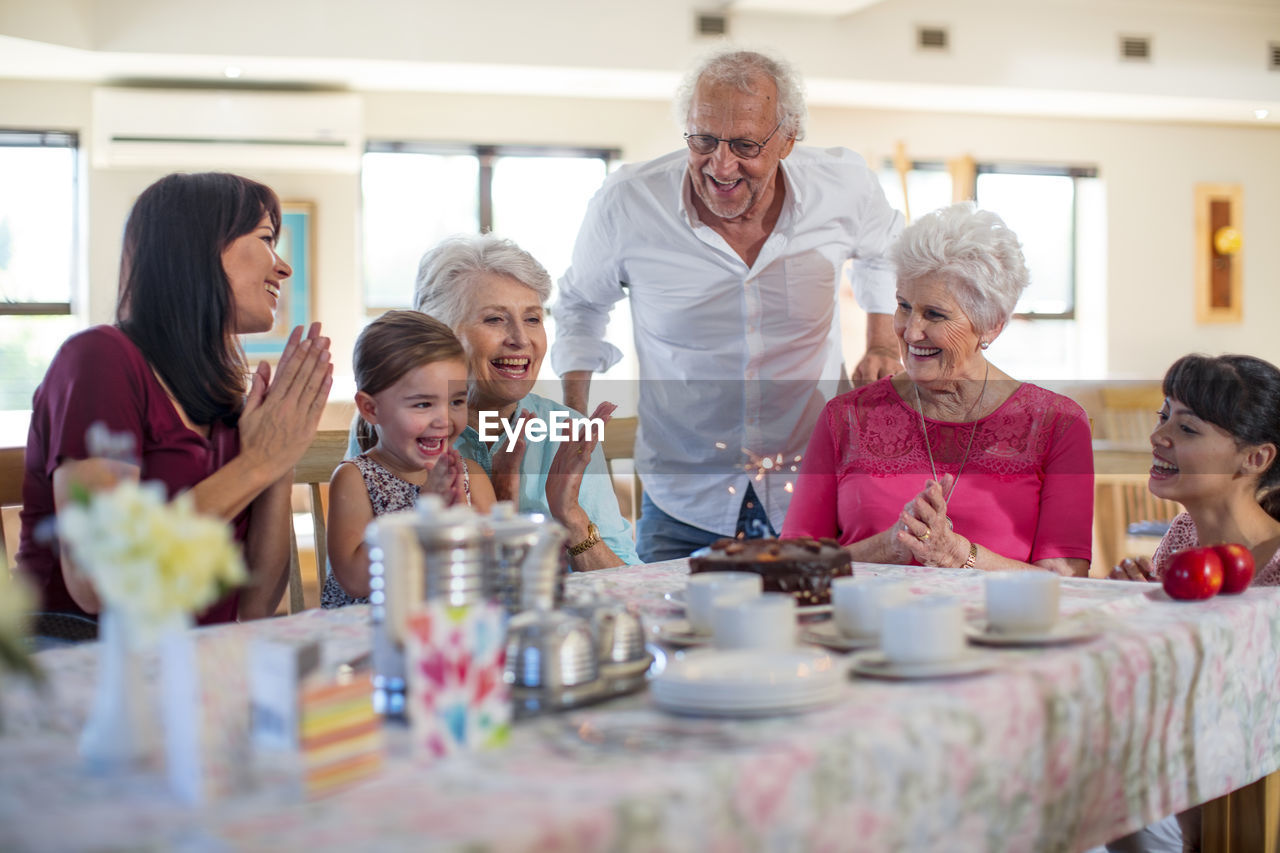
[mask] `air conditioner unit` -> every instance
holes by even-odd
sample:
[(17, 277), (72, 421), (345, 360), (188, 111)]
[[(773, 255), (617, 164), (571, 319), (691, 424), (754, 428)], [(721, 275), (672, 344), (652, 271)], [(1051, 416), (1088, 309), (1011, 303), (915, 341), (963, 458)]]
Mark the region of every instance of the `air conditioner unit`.
[(355, 94), (204, 90), (100, 88), (93, 92), (93, 166), (101, 168), (126, 167), (198, 168), (224, 170), (359, 171), (363, 145), (362, 101)]

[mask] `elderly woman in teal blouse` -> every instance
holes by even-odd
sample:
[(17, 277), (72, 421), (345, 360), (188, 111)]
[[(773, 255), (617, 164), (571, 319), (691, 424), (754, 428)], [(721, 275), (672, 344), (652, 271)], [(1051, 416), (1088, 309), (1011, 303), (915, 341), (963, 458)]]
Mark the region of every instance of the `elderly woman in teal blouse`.
[[(554, 517), (567, 528), (571, 566), (576, 572), (639, 562), (629, 523), (622, 517), (601, 452), (592, 453), (584, 466), (570, 454), (556, 452), (565, 445), (549, 440), (532, 440), (526, 432), (507, 453), (507, 427), (514, 429), (522, 418), (535, 418), (550, 424), (556, 411), (577, 419), (583, 415), (532, 392), (547, 346), (543, 307), (551, 292), (551, 278), (539, 262), (513, 242), (488, 234), (447, 238), (421, 258), (415, 290), (415, 308), (448, 324), (463, 343), (469, 362), (468, 425), (454, 445), (462, 456), (476, 460), (490, 474), (498, 500), (513, 500), (521, 512), (540, 512)], [(482, 414), (486, 418), (493, 441), (482, 440), (480, 430)], [(592, 414), (607, 417), (613, 407), (605, 405)], [(359, 454), (354, 439), (348, 455)]]

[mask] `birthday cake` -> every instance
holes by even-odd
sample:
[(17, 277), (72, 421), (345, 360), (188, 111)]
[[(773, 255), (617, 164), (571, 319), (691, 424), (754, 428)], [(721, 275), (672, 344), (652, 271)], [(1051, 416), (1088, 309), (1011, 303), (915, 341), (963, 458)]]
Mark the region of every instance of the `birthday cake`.
[(834, 539), (798, 537), (783, 539), (720, 539), (699, 555), (690, 558), (690, 572), (721, 571), (748, 571), (762, 575), (764, 591), (792, 592), (800, 606), (830, 604), (830, 583), (833, 578), (852, 575), (850, 556)]

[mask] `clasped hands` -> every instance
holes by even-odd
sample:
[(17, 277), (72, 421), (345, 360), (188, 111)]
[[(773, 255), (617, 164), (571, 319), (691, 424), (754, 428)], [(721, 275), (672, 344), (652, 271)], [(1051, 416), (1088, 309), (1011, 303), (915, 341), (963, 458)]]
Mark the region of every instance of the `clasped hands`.
[(320, 323), (313, 323), (303, 338), (301, 326), (293, 328), (272, 378), (271, 366), (263, 360), (254, 372), (249, 392), (239, 422), (241, 453), (273, 473), (272, 480), (278, 479), (295, 466), (312, 442), (332, 384), (333, 367), (330, 358), (330, 339), (320, 335)]
[(896, 543), (897, 550), (896, 558), (905, 564), (913, 558), (922, 565), (936, 567), (962, 567), (968, 559), (970, 542), (955, 532), (947, 516), (945, 496), (953, 486), (955, 477), (947, 472), (938, 481), (927, 480), (921, 492), (905, 505), (893, 528), (889, 531), (891, 543)]
[(465, 471), (466, 462), (455, 448), (450, 447), (441, 456), (429, 471), (422, 492), (439, 495), (443, 499), (446, 506), (468, 505)]

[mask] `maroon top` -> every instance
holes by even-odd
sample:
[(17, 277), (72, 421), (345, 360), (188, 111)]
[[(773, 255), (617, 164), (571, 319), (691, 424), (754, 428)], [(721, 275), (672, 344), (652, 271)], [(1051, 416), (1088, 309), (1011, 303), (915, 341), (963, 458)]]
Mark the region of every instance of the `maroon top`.
[[(41, 591), (45, 611), (82, 613), (65, 586), (57, 553), (46, 544), (39, 525), (54, 515), (52, 475), (64, 460), (87, 459), (86, 432), (91, 423), (102, 421), (112, 432), (133, 434), (141, 468), (141, 481), (163, 481), (170, 497), (199, 483), (239, 454), (238, 429), (215, 422), (208, 440), (187, 427), (139, 349), (115, 326), (96, 326), (69, 338), (58, 351), (34, 396), (25, 461), (18, 566)], [(235, 621), (239, 594), (235, 591), (211, 606), (198, 620), (201, 624)], [(248, 531), (249, 511), (245, 510), (234, 519), (234, 539), (243, 544)]]

